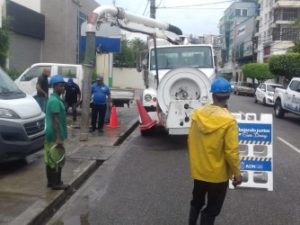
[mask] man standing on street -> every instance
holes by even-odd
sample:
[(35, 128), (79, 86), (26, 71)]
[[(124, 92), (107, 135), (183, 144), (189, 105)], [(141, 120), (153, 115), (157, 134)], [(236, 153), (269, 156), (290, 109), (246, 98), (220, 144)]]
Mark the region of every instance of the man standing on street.
[(98, 126), (97, 128), (99, 132), (102, 132), (103, 130), (105, 116), (107, 107), (111, 106), (111, 96), (109, 87), (104, 84), (102, 76), (97, 76), (96, 83), (93, 84), (91, 89), (92, 101), (92, 111), (91, 130), (89, 131), (93, 132), (96, 130), (96, 126), (97, 120), (98, 118)]
[(77, 119), (77, 108), (80, 102), (81, 96), (81, 92), (79, 86), (74, 82), (72, 78), (69, 78), (67, 84), (66, 82), (65, 91), (65, 103), (66, 113), (67, 113), (70, 106), (72, 109), (72, 113), (73, 121), (74, 123)]
[(36, 86), (37, 94), (36, 99), (41, 108), (44, 113), (46, 112), (46, 108), (49, 91), (48, 78), (50, 75), (50, 69), (48, 68), (44, 68), (41, 76), (39, 76)]
[(227, 102), (229, 99), (231, 91), (231, 86), (229, 82), (223, 78), (218, 78), (213, 81), (211, 88), (213, 99), (213, 104), (205, 106), (195, 111), (192, 117), (192, 124), (189, 132), (188, 139), (191, 175), (194, 180), (194, 186), (192, 196), (189, 218), (189, 225), (196, 225), (199, 214), (201, 214), (201, 221), (200, 225), (213, 225), (216, 217), (220, 212), (225, 198), (228, 185), (228, 180), (233, 177), (233, 186), (241, 184), (242, 180), (240, 172), (239, 146), (238, 135), (238, 126), (234, 117), (227, 109)]
[(64, 93), (65, 89), (65, 81), (61, 75), (54, 75), (50, 81), (50, 85), (53, 86), (53, 92), (50, 97), (47, 105), (46, 116), (46, 136), (44, 148), (44, 158), (46, 165), (46, 171), (48, 183), (48, 185), (46, 185), (54, 190), (63, 190), (68, 187), (62, 183), (61, 176), (62, 168), (64, 165), (65, 158), (65, 154), (64, 141), (67, 137), (66, 114), (64, 104), (60, 96)]

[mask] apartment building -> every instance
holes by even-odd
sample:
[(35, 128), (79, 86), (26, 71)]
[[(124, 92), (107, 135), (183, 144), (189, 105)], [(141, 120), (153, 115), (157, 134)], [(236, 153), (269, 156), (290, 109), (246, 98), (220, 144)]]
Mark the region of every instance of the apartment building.
[(288, 49), (294, 45), (293, 41), (300, 39), (300, 26), (295, 26), (295, 21), (300, 20), (300, 0), (259, 0), (260, 14), (258, 18), (259, 24), (258, 32), (256, 34), (258, 40), (257, 55), (257, 61), (262, 63), (263, 62), (267, 62), (270, 56), (276, 54), (284, 54)]
[(81, 25), (92, 11), (100, 5), (94, 0), (29, 0), (6, 0), (6, 17), (8, 18), (10, 26), (10, 45), (8, 63), (8, 68), (19, 71), (23, 70), (33, 63), (42, 62), (79, 63), (81, 57), (79, 53), (80, 29)]
[(222, 61), (223, 67), (221, 70), (222, 73), (227, 74), (232, 74), (232, 79), (236, 81), (244, 79), (243, 78), (240, 72), (240, 65), (250, 62), (254, 61), (253, 55), (255, 46), (255, 42), (254, 35), (256, 31), (256, 24), (255, 19), (257, 15), (257, 2), (254, 0), (239, 0), (241, 1), (234, 2), (225, 10), (224, 15), (219, 22), (219, 28), (220, 34), (222, 38)]

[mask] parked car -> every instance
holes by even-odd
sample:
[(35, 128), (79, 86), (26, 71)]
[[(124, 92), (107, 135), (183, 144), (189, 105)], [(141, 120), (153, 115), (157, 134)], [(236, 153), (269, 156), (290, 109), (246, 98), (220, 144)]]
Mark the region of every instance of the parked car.
[(245, 95), (254, 96), (255, 92), (255, 89), (252, 83), (244, 82), (238, 82), (234, 87), (234, 91), (233, 89), (234, 94), (239, 95)]
[(286, 113), (290, 112), (300, 116), (300, 77), (294, 77), (290, 82), (286, 89), (281, 88), (277, 88), (275, 89), (274, 98), (275, 103), (274, 108), (274, 112), (276, 117), (279, 118), (283, 118), (285, 114)]
[(21, 159), (37, 151), (42, 150), (45, 136), (45, 114), (42, 112), (40, 107), (34, 98), (20, 90), (10, 77), (0, 68), (0, 162), (3, 162)]
[(264, 104), (265, 105), (274, 105), (274, 93), (276, 88), (282, 88), (284, 87), (280, 84), (270, 83), (261, 83), (257, 88), (255, 94), (255, 103), (260, 102)]

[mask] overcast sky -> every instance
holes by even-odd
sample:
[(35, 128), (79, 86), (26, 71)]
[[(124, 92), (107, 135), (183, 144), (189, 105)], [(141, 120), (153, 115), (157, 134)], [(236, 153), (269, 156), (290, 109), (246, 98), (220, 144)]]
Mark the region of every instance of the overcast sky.
[[(156, 18), (160, 20), (181, 28), (181, 29), (185, 35), (193, 34), (195, 36), (206, 34), (219, 34), (218, 25), (219, 19), (223, 16), (224, 10), (234, 1), (226, 0), (185, 0), (187, 1), (179, 0), (156, 0), (156, 5), (158, 8), (156, 12)], [(150, 6), (149, 0), (96, 0), (102, 5), (113, 5), (114, 1), (116, 6), (123, 8), (128, 12), (149, 17), (150, 15)]]

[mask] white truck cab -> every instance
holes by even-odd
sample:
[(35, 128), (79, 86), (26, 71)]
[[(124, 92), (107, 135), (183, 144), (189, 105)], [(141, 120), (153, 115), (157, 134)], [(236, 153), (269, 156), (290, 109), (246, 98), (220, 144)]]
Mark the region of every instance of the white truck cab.
[(294, 77), (290, 82), (287, 88), (286, 89), (278, 88), (275, 89), (274, 98), (275, 103), (274, 108), (275, 116), (279, 118), (283, 118), (285, 113), (289, 112), (293, 113), (297, 115), (300, 115), (300, 77)]
[(29, 155), (43, 148), (45, 133), (45, 122), (44, 120), (45, 116), (35, 99), (31, 96), (21, 91), (8, 75), (0, 68), (0, 162), (15, 160), (24, 158)]

